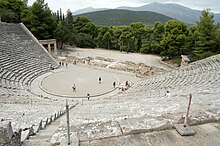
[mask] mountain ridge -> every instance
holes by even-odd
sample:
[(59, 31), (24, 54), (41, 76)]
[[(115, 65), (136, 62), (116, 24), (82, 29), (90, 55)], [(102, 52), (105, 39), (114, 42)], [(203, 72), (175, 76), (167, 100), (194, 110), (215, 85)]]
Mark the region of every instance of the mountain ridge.
[(74, 15), (78, 15), (86, 13), (94, 12), (99, 11), (108, 10), (108, 8), (97, 8), (89, 7), (85, 7), (87, 8), (80, 9), (73, 12)]
[[(162, 14), (172, 18), (177, 19), (188, 24), (193, 25), (191, 24), (196, 24), (197, 21), (199, 21), (199, 18), (201, 14), (201, 11), (192, 9), (185, 6), (173, 3), (167, 3), (165, 4), (157, 2), (152, 3), (148, 4), (138, 7), (126, 7), (124, 6), (116, 8), (117, 9), (127, 10), (134, 11), (150, 11)], [(213, 12), (214, 16), (215, 23), (220, 23), (220, 13), (214, 13)], [(97, 9), (93, 8), (92, 12), (97, 11), (99, 11), (101, 8)], [(102, 8), (105, 9), (105, 10), (108, 8)], [(87, 12), (88, 14), (88, 11)]]
[(86, 16), (92, 22), (97, 25), (116, 26), (129, 25), (134, 22), (141, 22), (146, 25), (152, 25), (157, 21), (161, 21), (159, 22), (165, 23), (169, 20), (173, 19), (172, 18), (164, 15), (153, 12), (143, 11), (133, 11), (127, 10), (113, 9), (109, 9), (111, 10), (106, 10), (93, 12), (76, 15), (75, 18), (76, 18), (79, 16)]

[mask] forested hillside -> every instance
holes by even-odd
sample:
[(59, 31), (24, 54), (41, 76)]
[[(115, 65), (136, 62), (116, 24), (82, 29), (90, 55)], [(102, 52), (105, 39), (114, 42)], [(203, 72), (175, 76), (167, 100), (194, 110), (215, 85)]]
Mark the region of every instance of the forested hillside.
[(164, 15), (153, 12), (147, 11), (134, 11), (124, 10), (110, 9), (112, 10), (107, 10), (94, 12), (86, 13), (74, 16), (76, 17), (80, 16), (84, 16), (91, 20), (95, 25), (115, 26), (120, 26), (129, 25), (134, 22), (141, 22), (146, 25), (151, 26), (157, 21), (159, 21), (163, 23), (166, 23), (167, 21), (173, 19), (170, 17), (168, 17)]
[[(163, 14), (172, 18), (174, 18), (178, 20), (186, 23), (192, 25), (192, 24), (196, 24), (197, 21), (199, 21), (199, 19), (201, 12), (200, 10), (194, 10), (184, 6), (176, 4), (168, 3), (163, 4), (161, 3), (155, 2), (153, 3), (152, 3), (138, 7), (119, 7), (118, 9), (130, 10), (135, 11), (150, 11), (155, 12), (161, 14)], [(220, 14), (212, 14), (214, 15), (214, 19), (216, 23), (220, 23)]]
[[(148, 4), (140, 6), (141, 7), (126, 7), (126, 6), (115, 8), (118, 9), (122, 10), (139, 11), (149, 11), (154, 12), (165, 15), (174, 19), (176, 19), (190, 25), (195, 25), (198, 20), (199, 22), (201, 11), (199, 10), (195, 10), (178, 4), (170, 3), (164, 3), (154, 2), (149, 4)], [(77, 15), (92, 12), (96, 11), (107, 10), (106, 8), (97, 8), (86, 7), (88, 8), (81, 9), (74, 12), (74, 15)], [(215, 22), (215, 24), (220, 23), (220, 14), (217, 13), (213, 13)]]

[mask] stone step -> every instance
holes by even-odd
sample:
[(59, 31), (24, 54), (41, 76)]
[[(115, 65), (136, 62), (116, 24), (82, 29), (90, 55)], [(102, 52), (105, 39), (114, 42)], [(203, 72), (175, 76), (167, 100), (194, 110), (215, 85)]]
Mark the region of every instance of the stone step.
[(26, 139), (22, 145), (23, 146), (51, 146), (50, 141), (51, 138), (56, 131), (59, 127), (60, 122), (58, 118), (57, 120), (53, 122), (44, 129), (39, 131), (36, 135), (32, 136), (31, 135), (27, 141)]

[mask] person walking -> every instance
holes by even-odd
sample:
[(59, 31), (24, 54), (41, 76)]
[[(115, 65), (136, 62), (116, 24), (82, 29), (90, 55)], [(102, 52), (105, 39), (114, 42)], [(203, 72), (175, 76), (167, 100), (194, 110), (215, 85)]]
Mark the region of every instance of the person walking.
[(99, 84), (101, 84), (101, 80), (102, 80), (100, 76), (99, 78)]
[(73, 91), (76, 92), (76, 86), (75, 83), (72, 87)]
[(128, 81), (125, 82), (126, 87), (128, 87), (129, 83), (128, 85)]
[(113, 82), (113, 86), (115, 89), (116, 83), (116, 82)]
[(88, 101), (90, 98), (90, 94), (88, 92), (87, 95)]

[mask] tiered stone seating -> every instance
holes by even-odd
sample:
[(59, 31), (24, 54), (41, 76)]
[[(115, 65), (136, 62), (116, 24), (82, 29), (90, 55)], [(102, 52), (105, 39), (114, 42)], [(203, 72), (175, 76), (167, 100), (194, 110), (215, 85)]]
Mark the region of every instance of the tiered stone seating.
[(32, 81), (37, 77), (49, 71), (51, 66), (52, 67), (56, 68), (57, 66), (56, 62), (52, 59), (40, 45), (31, 38), (31, 36), (26, 33), (20, 26), (20, 24), (10, 24), (1, 22), (0, 25), (0, 69), (0, 82), (1, 80), (0, 88), (4, 88), (0, 90), (0, 95), (23, 95), (28, 96), (29, 94), (27, 91)]
[(128, 91), (125, 96), (129, 94), (131, 94), (139, 92), (143, 92), (147, 93), (152, 92), (157, 92), (160, 90), (166, 93), (162, 90), (172, 90), (170, 91), (181, 93), (181, 92), (190, 93), (196, 93), (199, 91), (207, 89), (205, 88), (207, 87), (218, 83), (215, 83), (219, 80), (220, 76), (220, 55), (216, 55), (205, 59), (203, 60), (192, 63), (188, 66), (168, 72), (164, 74), (154, 76), (144, 80), (134, 83), (134, 84)]
[[(85, 100), (74, 109), (70, 111), (71, 119), (70, 124), (74, 127), (71, 131), (78, 131), (80, 140), (89, 140), (104, 137), (110, 137), (116, 133), (120, 136), (121, 135), (114, 131), (116, 130), (113, 123), (120, 125), (119, 131), (123, 130), (123, 134), (130, 132), (134, 129), (143, 130), (141, 129), (155, 128), (154, 124), (161, 126), (162, 122), (167, 123), (171, 122), (175, 123), (179, 116), (184, 114), (187, 106), (189, 94), (193, 94), (192, 103), (190, 111), (190, 115), (196, 115), (192, 120), (205, 119), (210, 123), (209, 117), (215, 116), (214, 120), (219, 119), (220, 102), (219, 98), (220, 88), (220, 55), (216, 55), (190, 64), (189, 66), (177, 69), (163, 74), (152, 76), (145, 80), (143, 79), (135, 83), (127, 90), (123, 93), (109, 97), (99, 100), (92, 98), (89, 101)], [(168, 89), (171, 93), (171, 100), (164, 98), (164, 95)], [(207, 117), (198, 115), (196, 112), (200, 113), (205, 112), (210, 113)], [(105, 126), (109, 129), (110, 133), (102, 133)], [(61, 118), (64, 124), (65, 119)], [(97, 127), (102, 124), (101, 128)], [(60, 125), (64, 127), (67, 125)], [(87, 129), (84, 127), (90, 127)], [(77, 127), (82, 127), (81, 129)]]
[[(15, 95), (17, 96), (7, 96), (9, 97), (0, 96), (0, 131), (1, 129), (0, 137), (2, 138), (3, 136), (3, 139), (9, 136), (7, 132), (2, 132), (3, 130), (9, 126), (7, 126), (9, 123), (12, 128), (13, 133), (17, 133), (21, 130), (21, 136), (19, 136), (17, 140), (22, 142), (38, 132), (46, 127), (56, 120), (66, 112), (65, 109), (65, 100), (59, 99), (54, 99), (35, 97), (22, 97)], [(7, 88), (0, 88), (0, 92), (6, 92), (6, 94), (9, 92)], [(70, 108), (73, 108), (77, 103), (69, 101)], [(2, 140), (0, 142), (2, 145)], [(17, 142), (16, 144), (13, 145), (17, 145)]]

